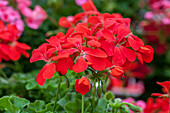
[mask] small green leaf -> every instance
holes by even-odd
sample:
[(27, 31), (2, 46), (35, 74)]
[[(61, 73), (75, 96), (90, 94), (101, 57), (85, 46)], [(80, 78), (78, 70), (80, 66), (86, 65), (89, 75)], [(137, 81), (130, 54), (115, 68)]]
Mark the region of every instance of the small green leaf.
[(113, 100), (115, 96), (114, 96), (112, 92), (108, 91), (104, 96), (107, 101), (112, 100)]

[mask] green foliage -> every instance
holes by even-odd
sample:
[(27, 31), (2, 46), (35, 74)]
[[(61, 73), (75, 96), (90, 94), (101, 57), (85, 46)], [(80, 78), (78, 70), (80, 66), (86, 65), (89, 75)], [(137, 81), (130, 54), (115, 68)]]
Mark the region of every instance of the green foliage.
[(21, 98), (14, 96), (5, 96), (1, 98), (0, 99), (0, 104), (1, 110), (6, 112), (7, 113), (18, 113), (26, 106), (30, 103), (29, 101), (23, 98)]
[[(64, 109), (66, 109), (64, 110), (68, 112), (66, 113), (79, 113), (81, 110), (81, 105), (82, 101), (79, 99), (74, 99), (74, 101), (73, 102), (69, 102), (65, 105)], [(89, 101), (87, 100), (85, 100), (84, 105), (85, 111), (86, 113), (91, 105)]]

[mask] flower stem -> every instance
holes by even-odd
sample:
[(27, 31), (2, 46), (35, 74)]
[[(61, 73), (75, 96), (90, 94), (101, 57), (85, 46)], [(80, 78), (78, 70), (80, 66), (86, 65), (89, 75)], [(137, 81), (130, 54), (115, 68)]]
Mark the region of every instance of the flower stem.
[(107, 81), (110, 73), (108, 72), (106, 77), (105, 84)]
[(7, 75), (4, 73), (2, 69), (0, 69), (0, 72), (2, 76), (6, 79), (8, 79)]
[(52, 17), (48, 15), (48, 19), (57, 27), (59, 27), (58, 22)]
[(58, 95), (60, 87), (61, 80), (61, 76), (59, 76), (59, 82), (57, 90), (55, 102), (54, 101), (53, 113), (55, 111), (56, 105), (58, 99)]
[(84, 95), (82, 95), (82, 109), (81, 113), (84, 113)]
[(96, 86), (96, 78), (94, 81), (93, 91), (92, 94), (93, 94), (92, 107), (92, 111), (93, 113), (95, 102), (95, 98)]

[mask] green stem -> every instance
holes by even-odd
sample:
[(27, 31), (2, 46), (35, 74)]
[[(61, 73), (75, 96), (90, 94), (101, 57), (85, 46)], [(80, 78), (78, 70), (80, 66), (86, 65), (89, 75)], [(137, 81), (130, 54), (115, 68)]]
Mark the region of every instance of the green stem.
[(105, 84), (107, 81), (110, 73), (108, 72), (106, 77)]
[(93, 93), (92, 91), (93, 95), (92, 106), (92, 111), (93, 113), (95, 102), (95, 98), (96, 86), (96, 79), (94, 80)]
[(81, 113), (84, 113), (84, 95), (82, 95), (82, 109)]
[(58, 99), (58, 95), (60, 87), (61, 79), (61, 75), (59, 78), (59, 82), (57, 90), (55, 102), (54, 101), (53, 113), (55, 111), (56, 105)]
[(0, 69), (0, 72), (2, 76), (6, 79), (8, 79), (7, 75), (4, 73), (2, 69)]
[(52, 17), (48, 15), (48, 19), (57, 27), (59, 27), (58, 22)]

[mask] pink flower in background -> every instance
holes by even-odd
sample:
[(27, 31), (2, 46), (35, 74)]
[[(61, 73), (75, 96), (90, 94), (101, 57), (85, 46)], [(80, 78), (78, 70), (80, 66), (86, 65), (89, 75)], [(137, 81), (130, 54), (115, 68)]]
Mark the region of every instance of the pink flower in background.
[(135, 97), (137, 97), (142, 94), (143, 94), (145, 90), (144, 83), (141, 81), (136, 82), (135, 78), (131, 77), (126, 79), (128, 80), (124, 82), (120, 80), (115, 78), (116, 77), (109, 77), (110, 81), (110, 83), (108, 87), (106, 88), (115, 94), (116, 95), (127, 95)]
[(38, 28), (47, 17), (47, 15), (45, 11), (38, 5), (36, 6), (35, 7), (35, 8), (30, 15), (26, 18), (26, 22), (29, 27), (33, 29), (38, 29)]
[[(16, 26), (21, 33), (23, 32), (24, 28), (24, 24), (23, 20), (22, 20), (20, 15), (19, 12), (12, 7), (10, 6), (3, 6), (5, 7), (0, 7), (0, 19), (5, 22), (11, 24), (16, 25)], [(0, 5), (2, 2), (4, 1), (0, 1)]]
[(80, 6), (85, 3), (89, 1), (87, 0), (75, 0), (76, 4)]
[(29, 0), (16, 0), (18, 9), (22, 10), (22, 8), (27, 7), (28, 7), (33, 3)]
[(146, 20), (147, 19), (152, 19), (154, 15), (153, 12), (149, 11), (150, 12), (146, 12), (144, 16)]
[(47, 15), (45, 11), (39, 6), (35, 6), (34, 10), (33, 10), (28, 7), (32, 4), (31, 0), (14, 0), (14, 3), (16, 3), (19, 10), (15, 10), (12, 6), (8, 6), (8, 1), (6, 0), (1, 0), (0, 3), (0, 19), (5, 22), (9, 24), (11, 24), (16, 25), (18, 30), (20, 31), (20, 35), (21, 35), (24, 29), (24, 23), (19, 12), (20, 11), (26, 19), (26, 22), (30, 28), (34, 29), (38, 29), (38, 28), (47, 17)]
[(4, 7), (4, 6), (8, 5), (8, 1), (4, 0), (1, 0), (0, 3), (0, 7)]

